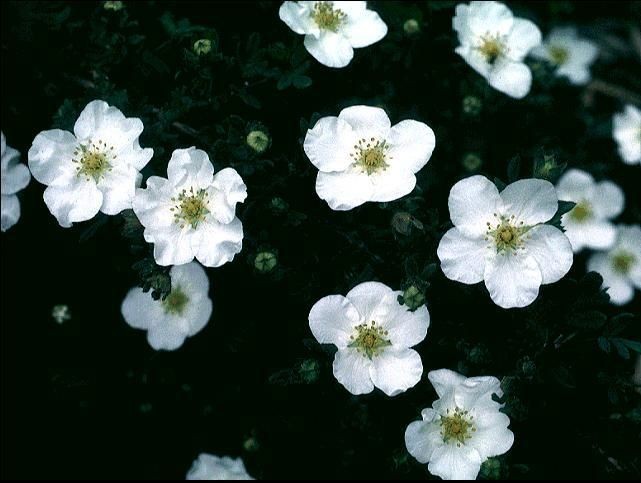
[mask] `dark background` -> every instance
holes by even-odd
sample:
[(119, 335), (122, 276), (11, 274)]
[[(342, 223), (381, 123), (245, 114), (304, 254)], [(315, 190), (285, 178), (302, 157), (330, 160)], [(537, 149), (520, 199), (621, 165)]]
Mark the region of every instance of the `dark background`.
[[(43, 187), (34, 180), (20, 195), (23, 217), (2, 238), (2, 478), (182, 478), (199, 452), (242, 457), (254, 478), (425, 478), (428, 471), (405, 453), (403, 431), (436, 397), (425, 376), (429, 370), (447, 367), (471, 375), (489, 374), (502, 378), (516, 442), (493, 476), (531, 478), (639, 478), (640, 402), (629, 383), (633, 359), (600, 350), (596, 340), (615, 330), (620, 337), (639, 340), (640, 297), (624, 308), (608, 306), (593, 277), (584, 278), (587, 253), (577, 256), (570, 274), (559, 283), (542, 288), (538, 301), (525, 310), (503, 310), (493, 305), (482, 285), (469, 287), (447, 280), (437, 267), (436, 247), (448, 224), (447, 195), (452, 184), (475, 171), (504, 180), (532, 176), (532, 165), (544, 155), (619, 183), (628, 201), (620, 222), (640, 223), (639, 168), (622, 164), (611, 137), (611, 116), (641, 93), (641, 66), (630, 39), (641, 10), (638, 2), (508, 2), (516, 13), (535, 20), (545, 34), (555, 24), (577, 23), (603, 48), (592, 75), (623, 93), (598, 87), (578, 88), (555, 79), (544, 65), (532, 64), (536, 81), (528, 98), (516, 102), (490, 89), (453, 51), (456, 40), (451, 28), (454, 2), (415, 3), (370, 2), (391, 28), (386, 40), (357, 52), (346, 69), (332, 70), (319, 65), (302, 51), (302, 41), (278, 19), (278, 2), (126, 2), (123, 10), (114, 13), (93, 2), (2, 2), (2, 130), (23, 161), (36, 133), (54, 126), (69, 129), (86, 102), (103, 98), (146, 123), (140, 145), (155, 148), (154, 158), (143, 174), (164, 173), (171, 150), (192, 145), (208, 150), (217, 170), (232, 165), (244, 176), (250, 196), (237, 210), (246, 230), (243, 252), (222, 268), (208, 270), (214, 309), (209, 325), (175, 352), (154, 352), (142, 332), (130, 328), (121, 317), (120, 304), (128, 289), (139, 281), (131, 265), (142, 256), (121, 233), (122, 217), (102, 218), (61, 229), (42, 201)], [(345, 292), (364, 280), (379, 280), (397, 289), (415, 284), (425, 291), (432, 321), (426, 340), (418, 346), (425, 369), (423, 380), (404, 394), (390, 399), (379, 391), (355, 398), (336, 382), (331, 373), (332, 351), (315, 343), (307, 325), (308, 309), (323, 295)], [(332, 212), (314, 193), (315, 170), (302, 153), (300, 142), (313, 115), (336, 115), (342, 107), (358, 103), (384, 106), (393, 122), (414, 117), (433, 127), (438, 144), (412, 195), (390, 204), (370, 204), (348, 212)], [(244, 135), (260, 122), (274, 142), (260, 157), (244, 147)], [(252, 266), (257, 252), (266, 249), (278, 254), (279, 266), (267, 275)], [(389, 222), (401, 210), (424, 224), (404, 235)], [(190, 53), (194, 40), (205, 37), (215, 39), (215, 52), (201, 59)], [(50, 317), (55, 304), (68, 304), (73, 318), (60, 325)], [(413, 37), (403, 33), (403, 21), (419, 17), (423, 30)], [(461, 108), (466, 95), (481, 100), (481, 111), (473, 115)], [(471, 152), (483, 161), (479, 170), (468, 170), (461, 161)], [(273, 197), (284, 198), (287, 208), (275, 208)], [(306, 76), (291, 87), (282, 78)]]

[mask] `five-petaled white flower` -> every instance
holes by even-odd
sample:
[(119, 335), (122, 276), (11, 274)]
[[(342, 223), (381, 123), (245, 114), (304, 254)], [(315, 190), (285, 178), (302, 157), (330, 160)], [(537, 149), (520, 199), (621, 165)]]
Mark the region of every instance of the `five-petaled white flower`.
[(33, 176), (41, 183), (48, 185), (43, 195), (46, 205), (62, 227), (70, 227), (73, 223), (91, 219), (100, 211), (111, 216), (131, 207), (136, 188), (141, 180), (140, 170), (148, 163), (154, 153), (151, 148), (141, 148), (138, 139), (143, 130), (143, 124), (139, 118), (126, 118), (121, 111), (103, 101), (97, 100), (91, 102), (84, 108), (74, 126), (74, 134), (58, 129), (43, 131), (36, 136), (28, 154), (28, 163)]
[(532, 56), (549, 62), (555, 66), (555, 74), (560, 77), (567, 77), (572, 84), (583, 85), (589, 82), (591, 78), (590, 67), (598, 55), (598, 48), (594, 43), (585, 39), (578, 37), (576, 29), (571, 27), (553, 29), (542, 44), (532, 49)]
[(494, 183), (483, 176), (477, 175), (459, 181), (451, 189), (448, 201), (450, 216), (454, 226), (441, 239), (437, 252), (443, 271), (448, 278), (467, 284), (475, 284), (484, 280), (493, 302), (504, 308), (523, 307), (532, 303), (538, 295), (540, 285), (556, 282), (568, 272), (573, 262), (572, 246), (562, 231), (553, 226), (544, 224), (554, 216), (558, 208), (557, 196), (553, 185), (547, 181), (536, 179), (519, 180), (509, 185), (500, 193)]
[(608, 181), (602, 181), (597, 183), (589, 173), (576, 169), (570, 169), (561, 177), (556, 187), (559, 200), (576, 202), (576, 206), (562, 217), (562, 224), (575, 252), (578, 252), (585, 247), (596, 249), (607, 249), (614, 243), (616, 236), (616, 228), (609, 220), (619, 215), (624, 207), (624, 193), (615, 183)]
[(168, 179), (152, 176), (147, 180), (146, 189), (138, 189), (133, 203), (133, 210), (144, 227), (144, 236), (146, 241), (154, 244), (154, 256), (157, 263), (164, 266), (188, 263), (195, 258), (207, 267), (217, 267), (232, 260), (242, 249), (243, 229), (241, 221), (235, 215), (236, 204), (244, 201), (247, 195), (246, 187), (240, 175), (232, 168), (225, 168), (214, 175), (214, 168), (205, 151), (191, 147), (186, 149), (178, 149), (173, 152), (167, 168)]
[(603, 278), (603, 286), (606, 287), (612, 303), (618, 305), (623, 305), (633, 300), (635, 287), (641, 290), (641, 225), (618, 225), (617, 230), (617, 236), (614, 245), (606, 252), (594, 253), (588, 261), (588, 270), (598, 272)]
[(227, 456), (219, 457), (211, 454), (201, 453), (197, 459), (193, 463), (186, 477), (186, 480), (254, 480), (247, 472), (241, 458), (232, 458)]
[(349, 210), (368, 201), (385, 202), (395, 200), (410, 193), (416, 185), (416, 174), (429, 160), (435, 145), (435, 134), (426, 124), (413, 120), (404, 120), (393, 126), (383, 109), (365, 106), (353, 106), (342, 110), (337, 117), (332, 116), (319, 119), (312, 129), (308, 130), (304, 143), (304, 150), (310, 160), (319, 170), (316, 181), (316, 190), (320, 198), (325, 200), (333, 210)]
[(203, 329), (208, 322), (212, 312), (212, 302), (208, 295), (209, 287), (209, 281), (204, 270), (196, 261), (188, 264), (172, 267), (170, 271), (171, 283), (171, 293), (163, 300), (154, 300), (150, 292), (143, 292), (143, 288), (137, 287), (130, 289), (122, 303), (121, 310), (124, 319), (131, 327), (146, 330), (149, 344), (156, 350), (175, 350), (181, 346), (186, 338), (194, 335)]
[(368, 46), (381, 40), (387, 33), (387, 26), (375, 11), (367, 9), (366, 1), (285, 1), (280, 7), (279, 16), (295, 33), (305, 35), (304, 46), (311, 55), (322, 64), (329, 67), (338, 68), (347, 66), (353, 58), (354, 53), (353, 49)]
[(407, 428), (405, 434), (405, 442), (408, 452), (422, 464), (428, 464), (429, 472), (445, 480), (472, 480), (476, 478), (482, 464), (486, 459), (506, 453), (513, 445), (514, 435), (508, 428), (510, 421), (507, 415), (499, 411), (502, 405), (493, 400), (493, 395), (502, 396), (499, 379), (491, 376), (484, 376), (467, 378), (451, 370), (442, 369), (429, 372), (428, 377), (439, 398), (432, 405), (421, 412), (422, 420), (413, 422)]
[(541, 32), (535, 24), (528, 20), (514, 17), (509, 8), (502, 3), (491, 1), (473, 1), (468, 5), (458, 4), (453, 21), (453, 28), (457, 32), (460, 45), (455, 50), (470, 66), (487, 80), (492, 87), (514, 98), (522, 98), (530, 91), (532, 76), (530, 69), (523, 61), (529, 51), (541, 43)]
[(624, 112), (615, 114), (613, 120), (613, 136), (618, 146), (619, 153), (625, 163), (633, 165), (637, 164), (641, 165), (641, 110), (633, 105), (626, 105)]
[(20, 203), (16, 193), (25, 188), (28, 184), (30, 180), (30, 175), (27, 166), (18, 162), (19, 152), (7, 145), (4, 133), (0, 133), (1, 139), (1, 167), (0, 176), (1, 212), (1, 231), (4, 232), (16, 224), (20, 217), (21, 212)]
[(314, 337), (321, 343), (334, 344), (337, 348), (333, 365), (334, 377), (350, 392), (356, 395), (370, 393), (376, 386), (389, 396), (400, 394), (418, 383), (424, 371), (419, 353), (410, 348), (425, 339), (430, 320), (429, 313), (425, 305), (412, 312), (406, 307), (400, 305), (397, 299), (402, 292), (393, 290), (380, 282), (365, 282), (353, 288), (346, 296), (332, 295), (320, 299), (312, 308), (309, 315), (309, 324)]

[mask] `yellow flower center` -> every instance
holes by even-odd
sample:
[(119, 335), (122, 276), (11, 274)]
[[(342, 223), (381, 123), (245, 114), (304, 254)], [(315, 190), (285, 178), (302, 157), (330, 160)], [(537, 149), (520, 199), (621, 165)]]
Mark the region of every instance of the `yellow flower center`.
[(109, 146), (100, 139), (96, 142), (89, 142), (87, 145), (79, 144), (74, 153), (73, 163), (77, 164), (76, 170), (78, 176), (84, 176), (88, 179), (93, 178), (97, 183), (104, 174), (112, 169), (110, 161), (118, 158), (113, 152), (114, 148)]
[(316, 2), (311, 13), (311, 17), (320, 29), (336, 32), (345, 19), (346, 15), (341, 9), (334, 9), (332, 1), (322, 1), (320, 2)]
[(189, 299), (182, 289), (179, 287), (174, 287), (166, 299), (162, 301), (163, 307), (166, 313), (177, 315), (182, 314), (189, 300)]
[(441, 434), (445, 443), (455, 442), (459, 447), (472, 437), (472, 433), (476, 432), (476, 428), (473, 423), (473, 416), (469, 415), (468, 411), (464, 411), (457, 407), (454, 411), (447, 410), (445, 415), (440, 416)]
[(515, 253), (519, 249), (524, 249), (524, 243), (525, 239), (524, 234), (530, 229), (522, 223), (524, 222), (516, 222), (514, 215), (507, 217), (494, 214), (497, 219), (494, 226), (491, 222), (487, 222), (487, 228), (485, 240), (493, 242), (496, 249), (497, 253)]
[(623, 250), (615, 254), (612, 258), (612, 266), (615, 272), (623, 275), (627, 275), (636, 261), (635, 255)]
[(388, 332), (381, 327), (377, 326), (375, 321), (372, 321), (370, 325), (364, 323), (357, 326), (355, 334), (350, 336), (351, 341), (347, 346), (355, 348), (358, 352), (371, 359), (380, 353), (383, 348), (391, 345), (390, 340), (386, 338)]
[(177, 204), (170, 209), (174, 214), (174, 221), (182, 228), (188, 225), (196, 229), (199, 223), (205, 220), (206, 216), (209, 212), (208, 205), (208, 194), (205, 189), (200, 189), (196, 191), (192, 188), (188, 191), (184, 189), (177, 197), (171, 199)]
[(574, 220), (580, 222), (584, 221), (588, 219), (592, 216), (592, 210), (590, 205), (587, 201), (583, 201), (576, 204), (576, 206), (569, 212), (569, 216)]
[(557, 46), (549, 46), (548, 51), (553, 62), (558, 65), (563, 65), (567, 61), (569, 57), (569, 53), (567, 49), (563, 47)]
[(388, 166), (386, 161), (393, 158), (387, 154), (390, 146), (385, 140), (381, 141), (373, 137), (368, 140), (364, 138), (360, 139), (356, 145), (354, 145), (354, 150), (350, 155), (356, 166), (360, 168), (369, 175), (384, 169)]
[(498, 58), (505, 54), (507, 50), (505, 44), (505, 43), (499, 35), (487, 34), (481, 38), (481, 44), (478, 49), (489, 64), (494, 64)]

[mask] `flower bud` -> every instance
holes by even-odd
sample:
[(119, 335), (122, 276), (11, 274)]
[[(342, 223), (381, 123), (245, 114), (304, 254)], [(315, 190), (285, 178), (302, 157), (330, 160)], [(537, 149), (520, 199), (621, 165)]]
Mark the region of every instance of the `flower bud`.
[(194, 43), (193, 48), (194, 53), (200, 56), (208, 54), (212, 50), (212, 45), (211, 40), (207, 39), (199, 39)]
[(482, 106), (482, 101), (477, 97), (469, 95), (471, 96), (466, 96), (463, 100), (462, 104), (463, 112), (468, 115), (477, 116), (481, 112)]
[(267, 273), (271, 271), (276, 267), (278, 263), (277, 256), (275, 253), (268, 251), (264, 251), (258, 253), (255, 258), (254, 262), (254, 266), (259, 272), (263, 273)]
[(118, 11), (122, 9), (124, 6), (122, 1), (105, 1), (102, 7), (106, 10)]
[(473, 153), (469, 153), (463, 158), (462, 162), (463, 166), (466, 170), (470, 172), (474, 172), (478, 170), (481, 166), (482, 162), (481, 158), (477, 155)]
[(403, 25), (403, 29), (407, 35), (412, 35), (417, 34), (421, 30), (419, 22), (415, 19), (413, 18), (409, 18), (411, 19), (406, 20)]
[(246, 140), (247, 143), (255, 152), (260, 153), (264, 152), (269, 146), (270, 142), (270, 138), (265, 132), (258, 130), (253, 130), (247, 135)]
[(424, 304), (425, 300), (425, 296), (423, 292), (418, 288), (414, 284), (404, 291), (403, 296), (403, 300), (404, 304), (410, 308), (410, 310), (414, 310), (418, 308)]

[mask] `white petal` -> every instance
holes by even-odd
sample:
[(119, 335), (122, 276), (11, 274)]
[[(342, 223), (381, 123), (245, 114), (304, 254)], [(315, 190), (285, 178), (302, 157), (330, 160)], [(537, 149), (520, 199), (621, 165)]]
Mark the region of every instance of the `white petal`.
[(188, 335), (192, 336), (201, 331), (208, 323), (212, 313), (212, 302), (209, 296), (209, 280), (205, 271), (196, 261), (182, 265), (173, 266), (170, 272), (172, 285), (172, 290), (176, 287), (183, 291), (188, 298), (188, 302), (181, 317), (187, 322), (188, 330)]
[(384, 349), (380, 354), (373, 357), (373, 364), (370, 368), (370, 374), (372, 381), (376, 387), (380, 389), (388, 396), (394, 396), (399, 394), (414, 386), (420, 381), (423, 371), (423, 367), (421, 359), (418, 353), (414, 349), (398, 348), (392, 346)]
[(427, 307), (424, 305), (411, 312), (407, 306), (399, 304), (398, 297), (402, 292), (391, 292), (383, 298), (383, 304), (386, 305), (386, 315), (380, 320), (375, 321), (389, 332), (387, 336), (394, 347), (404, 348), (408, 348), (418, 344), (425, 339), (430, 322), (430, 316)]
[(612, 223), (605, 221), (590, 219), (580, 222), (574, 220), (566, 213), (562, 218), (562, 224), (565, 230), (565, 234), (570, 241), (574, 252), (578, 252), (586, 247), (594, 249), (606, 249), (612, 246), (616, 239), (616, 229)]
[(279, 18), (286, 23), (289, 28), (298, 34), (305, 34), (314, 32), (318, 33), (319, 31), (318, 27), (313, 20), (309, 8), (300, 2), (284, 1), (279, 10)]
[(188, 333), (173, 324), (159, 323), (148, 329), (147, 338), (150, 346), (156, 350), (165, 350), (170, 351), (175, 350), (182, 346), (188, 334)]
[(236, 254), (242, 250), (243, 230), (242, 223), (238, 218), (234, 218), (231, 223), (223, 224), (212, 221), (206, 220), (198, 225), (198, 228), (192, 240), (192, 250), (198, 260), (206, 267), (218, 267), (232, 260)]
[(170, 273), (172, 284), (180, 285), (183, 289), (187, 290), (190, 294), (197, 294), (200, 296), (207, 296), (209, 291), (209, 280), (205, 271), (198, 263), (194, 262), (171, 267)]
[(542, 40), (542, 36), (538, 27), (532, 22), (528, 20), (515, 17), (512, 28), (507, 38), (508, 49), (507, 54), (512, 60), (517, 61), (523, 60), (530, 50), (540, 44)]
[(152, 148), (141, 148), (137, 139), (132, 145), (123, 147), (117, 155), (117, 158), (121, 163), (129, 165), (140, 171), (146, 166), (153, 156), (154, 152)]
[(194, 147), (183, 149), (177, 149), (173, 151), (172, 155), (167, 168), (168, 179), (174, 186), (188, 189), (192, 187), (195, 189), (204, 189), (208, 187), (212, 184), (214, 169), (212, 164), (206, 152)]
[(348, 40), (343, 36), (330, 31), (322, 30), (318, 38), (312, 35), (306, 35), (304, 39), (304, 45), (308, 52), (318, 61), (325, 66), (335, 68), (341, 68), (347, 66), (351, 61), (354, 54), (353, 49)]
[(173, 188), (167, 179), (155, 176), (153, 176), (147, 179), (147, 189), (136, 189), (135, 196), (132, 202), (132, 207), (141, 224), (146, 227), (145, 234), (146, 239), (153, 240), (153, 232), (157, 230), (163, 230), (174, 226), (174, 217), (171, 209), (174, 205), (170, 198), (174, 195)]
[(603, 218), (613, 218), (617, 216), (623, 211), (624, 205), (624, 194), (620, 187), (609, 181), (603, 181), (598, 183), (597, 183), (592, 194), (591, 201), (596, 215)]
[(212, 213), (216, 220), (222, 223), (230, 223), (234, 218), (237, 203), (243, 203), (247, 196), (247, 187), (240, 176), (234, 168), (225, 168), (214, 175), (212, 185), (215, 189), (215, 200), (211, 200), (210, 206), (212, 210)]
[(357, 137), (352, 128), (347, 122), (336, 117), (329, 116), (319, 119), (312, 129), (308, 130), (303, 145), (305, 153), (314, 166), (322, 171), (328, 172), (345, 170), (353, 161), (350, 155), (354, 149)]
[(161, 302), (153, 299), (151, 295), (151, 290), (145, 293), (141, 287), (135, 287), (129, 290), (122, 303), (121, 308), (122, 315), (126, 323), (132, 327), (138, 329), (148, 329), (156, 323), (166, 317)]
[(586, 196), (594, 184), (594, 179), (590, 174), (582, 170), (576, 169), (568, 169), (559, 180), (556, 187), (559, 200), (579, 202)]
[(584, 85), (588, 83), (591, 79), (591, 75), (590, 70), (582, 65), (577, 65), (572, 63), (568, 63), (563, 65), (556, 70), (556, 75), (561, 76), (567, 77), (573, 85)]
[(474, 284), (483, 281), (486, 261), (489, 253), (487, 246), (487, 242), (484, 238), (480, 237), (473, 238), (467, 237), (457, 228), (451, 228), (443, 237), (440, 242), (437, 250), (437, 254), (440, 261), (443, 272), (449, 279), (468, 284)]
[(483, 176), (475, 175), (464, 179), (456, 183), (451, 189), (448, 200), (449, 211), (452, 222), (464, 235), (476, 238), (485, 235), (487, 228), (487, 222), (495, 222), (495, 214), (502, 213), (503, 203), (496, 187), (492, 182)]
[(97, 187), (103, 192), (103, 203), (101, 209), (102, 212), (109, 215), (115, 215), (126, 209), (131, 209), (136, 190), (136, 184), (138, 176), (138, 172), (134, 167), (127, 165), (117, 165), (111, 170), (106, 172), (99, 182)]
[[(470, 32), (477, 36), (485, 35), (488, 31), (495, 35), (504, 35), (508, 34), (513, 24), (513, 16), (511, 11), (505, 4), (494, 1), (485, 1), (481, 2), (471, 2), (468, 7), (466, 20)], [(457, 15), (462, 12), (457, 9)]]
[(458, 407), (469, 408), (474, 408), (475, 412), (484, 411), (498, 411), (501, 405), (492, 399), (494, 394), (500, 397), (503, 393), (500, 386), (500, 382), (496, 377), (490, 376), (475, 376), (477, 377), (466, 378), (458, 385), (454, 388), (455, 398), (455, 402)]
[(327, 202), (331, 209), (341, 211), (350, 210), (370, 200), (373, 192), (373, 186), (368, 175), (350, 167), (347, 171), (327, 173), (319, 171), (316, 181), (316, 191), (319, 197)]
[(73, 222), (79, 222), (88, 220), (94, 217), (99, 211), (103, 201), (103, 195), (97, 187), (93, 180), (88, 181), (84, 178), (74, 177), (67, 186), (50, 185), (44, 192), (43, 197), (46, 205), (62, 227), (70, 227)]
[(76, 176), (75, 164), (72, 161), (75, 157), (74, 153), (78, 145), (76, 138), (69, 132), (57, 129), (42, 132), (37, 135), (28, 153), (28, 164), (32, 174), (36, 180), (43, 184), (63, 186), (67, 185), (71, 178)]
[(528, 254), (534, 258), (541, 272), (542, 280), (541, 284), (547, 284), (555, 282), (561, 279), (571, 268), (573, 261), (573, 252), (571, 244), (567, 237), (558, 229), (550, 225), (538, 225), (527, 232), (526, 250)]
[(484, 277), (486, 286), (494, 303), (503, 308), (525, 307), (533, 302), (537, 298), (542, 279), (541, 270), (533, 257), (522, 253), (515, 254), (499, 254), (487, 263)]
[(333, 364), (333, 373), (339, 383), (343, 385), (349, 392), (355, 395), (365, 394), (372, 392), (374, 388), (369, 369), (371, 365), (371, 361), (365, 356), (360, 354), (354, 349), (349, 348), (345, 349), (340, 349), (336, 352)]
[(478, 452), (473, 448), (467, 445), (462, 445), (458, 447), (454, 444), (447, 444), (436, 448), (433, 453), (427, 470), (432, 474), (440, 477), (445, 480), (472, 480), (476, 479), (481, 466), (482, 461)]
[(370, 174), (369, 177), (372, 187), (372, 192), (370, 201), (381, 202), (387, 202), (396, 200), (412, 192), (416, 184), (416, 177), (411, 171), (398, 167), (394, 164), (382, 171)]
[[(121, 122), (125, 120), (124, 114), (117, 108), (109, 105), (105, 102), (100, 100), (94, 100), (85, 107), (79, 116), (74, 126), (74, 134), (81, 142), (92, 138), (99, 139), (101, 134), (110, 133), (110, 138), (115, 138)], [(141, 129), (127, 141), (132, 141), (142, 132), (142, 122), (137, 126)], [(126, 145), (126, 142), (121, 143)]]
[(390, 131), (387, 140), (391, 146), (387, 154), (392, 158), (390, 162), (396, 166), (401, 167), (415, 173), (425, 166), (431, 156), (435, 146), (435, 138), (434, 133), (431, 128), (424, 123), (412, 120), (405, 120), (393, 126)]
[(154, 247), (154, 257), (157, 264), (164, 266), (185, 264), (192, 261), (195, 255), (192, 249), (192, 237), (193, 233), (190, 228), (181, 229), (176, 225), (164, 230), (156, 231), (152, 231)]
[(440, 433), (440, 425), (421, 421), (415, 421), (409, 424), (405, 433), (405, 442), (407, 450), (419, 463), (425, 464), (429, 462), (436, 447), (444, 445), (442, 436)]
[(188, 336), (193, 336), (202, 330), (208, 323), (211, 317), (213, 306), (212, 300), (208, 297), (188, 306), (185, 312), (185, 316), (189, 326)]
[(348, 17), (359, 16), (365, 14), (367, 6), (367, 1), (349, 1), (333, 1), (333, 8), (343, 11)]
[(594, 271), (599, 273), (603, 278), (603, 286), (606, 287), (611, 302), (616, 305), (625, 305), (633, 299), (634, 295), (634, 289), (630, 281), (624, 276), (614, 271), (612, 267), (612, 262), (606, 253), (596, 253), (589, 258), (588, 263), (588, 271)]
[(16, 195), (3, 195), (1, 197), (1, 204), (0, 227), (2, 232), (6, 231), (16, 224), (20, 217), (21, 212), (20, 203)]
[(488, 62), (485, 56), (475, 47), (467, 45), (456, 47), (455, 52), (463, 58), (466, 62), (469, 65), (478, 73), (485, 78), (488, 79), (492, 67)]
[(340, 112), (338, 117), (349, 124), (353, 128), (358, 138), (362, 137), (366, 139), (373, 137), (385, 140), (390, 133), (391, 123), (387, 114), (382, 108), (360, 105), (355, 105), (344, 109)]
[(466, 443), (476, 449), (483, 461), (488, 458), (504, 454), (512, 447), (514, 440), (514, 434), (506, 427), (510, 424), (508, 416), (495, 410), (491, 410), (483, 414), (475, 414), (475, 422), (477, 431), (473, 433), (472, 438)]
[(439, 398), (441, 398), (448, 393), (454, 390), (458, 386), (459, 386), (465, 382), (466, 378), (457, 372), (447, 369), (432, 370), (428, 374), (428, 379), (433, 386)]
[(554, 187), (550, 182), (539, 179), (522, 179), (510, 184), (502, 191), (500, 195), (504, 203), (506, 215), (515, 215), (517, 223), (521, 221), (527, 226), (531, 226), (548, 221), (553, 217), (558, 208), (558, 204), (557, 195)]
[(365, 10), (360, 15), (347, 17), (345, 25), (340, 28), (342, 32), (354, 48), (360, 48), (368, 46), (377, 42), (384, 38), (387, 33), (388, 29), (385, 23), (376, 12), (369, 10)]
[(2, 166), (2, 175), (0, 179), (0, 192), (4, 195), (12, 195), (25, 188), (29, 183), (31, 176), (27, 166), (19, 162), (19, 152), (7, 145), (3, 152), (1, 160)]
[(513, 98), (520, 99), (526, 96), (530, 91), (532, 80), (532, 75), (528, 66), (521, 62), (516, 62), (505, 59), (499, 59), (490, 71), (488, 75), (488, 81), (491, 86)]
[(347, 293), (346, 297), (357, 310), (363, 323), (369, 323), (373, 321), (380, 322), (381, 317), (381, 313), (387, 314), (389, 303), (386, 299), (389, 297), (395, 297), (395, 293), (391, 288), (384, 284), (379, 282), (372, 281), (362, 283), (354, 287)]
[(314, 336), (319, 343), (327, 343), (334, 344), (339, 348), (345, 348), (350, 342), (350, 337), (354, 334), (355, 326), (359, 324), (360, 318), (357, 310), (347, 298), (341, 295), (331, 295), (322, 298), (314, 304), (310, 311), (308, 319), (310, 328)]

